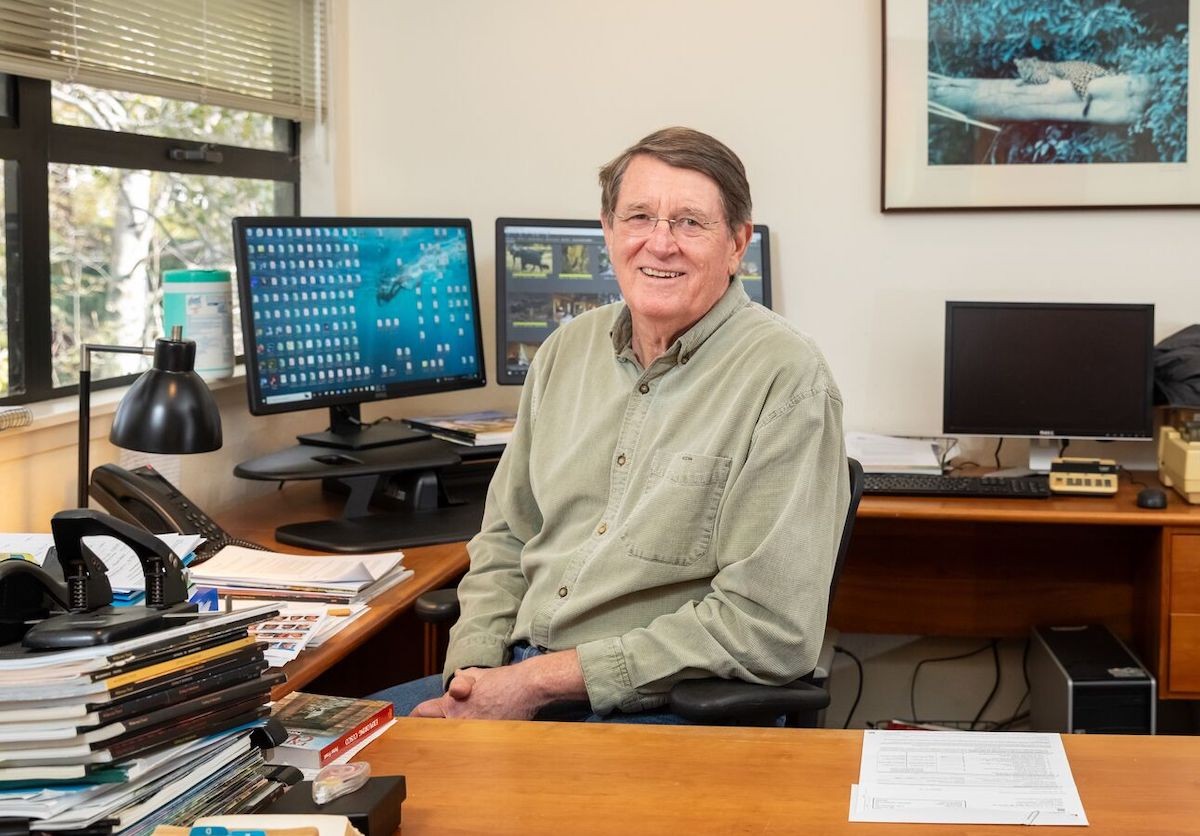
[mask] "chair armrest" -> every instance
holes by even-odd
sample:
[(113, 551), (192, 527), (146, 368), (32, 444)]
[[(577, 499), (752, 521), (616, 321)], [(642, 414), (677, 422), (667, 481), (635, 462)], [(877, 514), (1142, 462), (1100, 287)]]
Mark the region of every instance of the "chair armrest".
[(456, 620), (459, 614), (459, 606), (456, 588), (448, 588), (429, 591), (420, 596), (416, 601), (414, 607), (417, 617), (422, 621), (435, 624), (450, 622)]
[(762, 685), (727, 679), (707, 678), (681, 681), (675, 684), (670, 691), (670, 707), (673, 712), (687, 719), (706, 724), (733, 723), (768, 723), (780, 716), (819, 711), (830, 704), (830, 695), (825, 689), (803, 680), (797, 680), (782, 686)]

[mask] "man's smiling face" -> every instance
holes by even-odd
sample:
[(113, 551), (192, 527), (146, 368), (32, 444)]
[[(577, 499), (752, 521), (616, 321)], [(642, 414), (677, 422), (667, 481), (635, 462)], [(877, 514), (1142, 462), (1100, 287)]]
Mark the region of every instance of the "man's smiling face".
[[(749, 223), (735, 235), (729, 227), (717, 183), (696, 170), (674, 167), (648, 155), (637, 155), (629, 163), (621, 179), (614, 218), (603, 218), (605, 237), (620, 289), (633, 317), (635, 332), (641, 323), (657, 332), (678, 336), (705, 315), (722, 296), (738, 266), (750, 236)], [(645, 217), (671, 219), (679, 223), (699, 222), (702, 226), (673, 230), (664, 219), (647, 232), (632, 233), (628, 219), (640, 219), (644, 225)]]

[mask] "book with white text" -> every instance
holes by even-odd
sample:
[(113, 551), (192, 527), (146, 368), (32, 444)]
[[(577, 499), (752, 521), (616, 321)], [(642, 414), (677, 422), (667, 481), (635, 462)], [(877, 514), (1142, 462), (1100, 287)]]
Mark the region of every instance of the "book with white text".
[(395, 708), (390, 701), (349, 698), (293, 692), (276, 703), (272, 709), (272, 717), (280, 722), (288, 732), (287, 740), (270, 751), (270, 762), (310, 769), (324, 767), (391, 720)]

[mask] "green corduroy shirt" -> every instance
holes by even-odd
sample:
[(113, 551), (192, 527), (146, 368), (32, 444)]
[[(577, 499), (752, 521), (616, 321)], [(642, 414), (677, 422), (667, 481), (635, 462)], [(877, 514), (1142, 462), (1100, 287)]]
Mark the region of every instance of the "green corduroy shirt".
[(623, 302), (592, 310), (557, 330), (539, 349), (527, 375), (514, 432), (489, 488), (482, 530), (468, 545), (471, 567), (458, 589), (462, 615), (451, 633), (444, 677), (461, 668), (506, 664), (511, 644), (520, 640), (551, 651), (577, 648), (592, 710), (634, 712), (664, 705), (670, 685), (682, 679), (713, 675), (772, 685), (789, 681), (813, 669), (823, 637), (829, 580), (849, 498), (840, 395), (820, 351), (781, 317), (752, 302), (736, 280), (712, 309), (644, 370), (633, 353), (631, 315)]

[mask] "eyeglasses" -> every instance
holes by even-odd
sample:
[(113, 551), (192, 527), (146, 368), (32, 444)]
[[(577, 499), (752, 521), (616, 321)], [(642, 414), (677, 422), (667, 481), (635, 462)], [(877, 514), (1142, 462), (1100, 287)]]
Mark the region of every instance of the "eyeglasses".
[(672, 234), (677, 238), (695, 239), (707, 235), (711, 228), (721, 223), (720, 221), (706, 221), (699, 217), (688, 215), (684, 215), (677, 218), (656, 217), (643, 213), (636, 213), (626, 216), (614, 215), (615, 224), (621, 233), (634, 238), (648, 237), (653, 233), (660, 221), (665, 221)]

